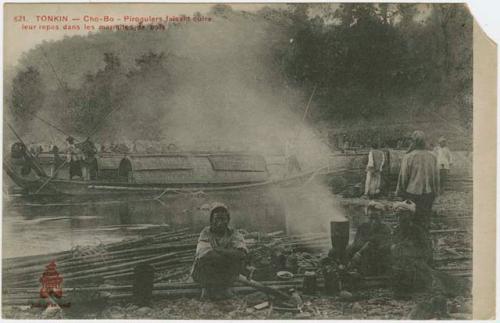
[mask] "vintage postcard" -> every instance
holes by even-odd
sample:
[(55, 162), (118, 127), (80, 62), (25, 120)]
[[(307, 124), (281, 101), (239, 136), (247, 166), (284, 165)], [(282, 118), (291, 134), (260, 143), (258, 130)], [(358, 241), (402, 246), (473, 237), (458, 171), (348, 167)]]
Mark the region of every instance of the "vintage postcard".
[(2, 317), (8, 319), (312, 319), (420, 320), (495, 319), (495, 265), (496, 47), (479, 28), (465, 4), (355, 3), (178, 4), (154, 3), (8, 3), (4, 5), (3, 190), (2, 245)]

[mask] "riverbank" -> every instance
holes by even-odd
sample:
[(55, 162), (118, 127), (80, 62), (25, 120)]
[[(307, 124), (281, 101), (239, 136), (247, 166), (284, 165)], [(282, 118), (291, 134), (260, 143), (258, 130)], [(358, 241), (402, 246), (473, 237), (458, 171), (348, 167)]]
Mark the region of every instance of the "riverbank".
[[(100, 297), (88, 300), (83, 297), (75, 298), (70, 307), (65, 309), (32, 307), (28, 304), (9, 305), (4, 302), (9, 298), (4, 294), (3, 317), (8, 318), (24, 319), (77, 318), (89, 319), (98, 318), (120, 319), (137, 318), (168, 319), (290, 319), (296, 318), (319, 319), (351, 319), (355, 318), (384, 319), (405, 319), (419, 302), (428, 299), (431, 295), (419, 294), (408, 300), (395, 300), (389, 287), (380, 286), (354, 293), (349, 299), (325, 295), (320, 288), (315, 296), (303, 295), (304, 305), (302, 312), (281, 310), (269, 307), (258, 310), (253, 307), (268, 300), (267, 296), (259, 292), (244, 295), (240, 294), (234, 299), (228, 301), (210, 302), (201, 301), (196, 293), (188, 297), (155, 298), (148, 307), (138, 307), (126, 299), (112, 299), (101, 293)], [(439, 265), (447, 271), (463, 276), (472, 270), (470, 256), (472, 251), (471, 234), (472, 196), (471, 192), (448, 192), (436, 199), (435, 208), (437, 216), (433, 219), (436, 250), (435, 256), (446, 260)], [(460, 318), (468, 318), (471, 314), (471, 299), (461, 296), (453, 299), (448, 299), (450, 314)], [(315, 243), (309, 243), (309, 247), (315, 247), (318, 254), (324, 254), (329, 248), (328, 236), (321, 237), (317, 236), (312, 239)], [(341, 199), (340, 203), (358, 209), (368, 202), (363, 199)], [(168, 282), (188, 282), (189, 276), (185, 271), (176, 277), (164, 280)], [(193, 236), (185, 236), (192, 247), (178, 242), (175, 248), (193, 248)], [(248, 241), (254, 242), (262, 237), (250, 235)], [(35, 281), (34, 290), (40, 286)], [(187, 261), (182, 267), (189, 268)]]

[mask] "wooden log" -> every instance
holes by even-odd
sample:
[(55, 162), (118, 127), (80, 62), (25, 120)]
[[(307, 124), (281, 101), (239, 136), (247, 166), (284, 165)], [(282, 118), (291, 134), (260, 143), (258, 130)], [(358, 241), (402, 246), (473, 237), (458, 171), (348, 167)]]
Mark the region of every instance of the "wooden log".
[(238, 278), (239, 282), (255, 289), (265, 293), (284, 300), (288, 300), (293, 301), (293, 300), (290, 295), (287, 294), (280, 291), (279, 290), (276, 286), (267, 286), (261, 283), (254, 280), (248, 278), (240, 274)]
[[(128, 284), (126, 285), (108, 285), (84, 287), (65, 287), (63, 292), (67, 295), (84, 291), (92, 291), (96, 292), (101, 291), (115, 291), (132, 290), (132, 285)], [(186, 282), (174, 282), (172, 283), (155, 283), (153, 289), (156, 290), (168, 290), (179, 289), (200, 288), (199, 284)], [(3, 288), (3, 295), (30, 295), (39, 293), (39, 288)], [(261, 284), (268, 285), (274, 285), (278, 286), (283, 285), (302, 285), (302, 279), (296, 279), (285, 281), (262, 281)], [(243, 285), (236, 281), (233, 286), (235, 287)]]
[[(155, 282), (167, 279), (171, 279), (177, 277), (186, 273), (189, 269), (187, 267), (186, 269), (178, 270), (180, 269), (170, 271), (165, 275), (160, 278), (162, 279), (156, 279)], [(109, 280), (129, 277), (133, 275), (133, 272), (128, 271), (130, 272), (125, 272), (123, 273), (110, 275), (105, 277), (105, 279), (109, 279)]]
[[(2, 299), (2, 305), (5, 306), (29, 306), (33, 304), (40, 304), (40, 299), (35, 297), (28, 297), (24, 298), (21, 298), (9, 300), (10, 299)], [(60, 304), (64, 304), (69, 302), (68, 298), (63, 296), (59, 301)]]
[(472, 271), (472, 269), (469, 265), (468, 267), (439, 267), (435, 268), (436, 270), (445, 271)]
[(430, 230), (431, 235), (432, 234), (436, 234), (449, 233), (466, 233), (471, 231), (469, 230), (462, 229), (458, 229), (454, 228), (456, 229), (448, 229)]
[(457, 261), (468, 260), (472, 260), (472, 256), (470, 255), (464, 255), (462, 256), (456, 256), (440, 257), (436, 257), (433, 259), (435, 263), (436, 262), (442, 262)]
[[(153, 291), (153, 297), (163, 298), (178, 297), (196, 297), (201, 295), (201, 288), (192, 288), (190, 289), (186, 289), (164, 290), (159, 290)], [(239, 294), (243, 294), (255, 292), (255, 289), (252, 287), (243, 286), (239, 287), (232, 287), (233, 292)], [(110, 296), (110, 299), (127, 299), (133, 296), (131, 293), (121, 293), (119, 294), (114, 294)], [(275, 289), (279, 291), (280, 289), (284, 290), (296, 287), (295, 285), (281, 285), (279, 286), (269, 286), (267, 287)]]
[(465, 272), (461, 273), (454, 273), (451, 275), (458, 277), (472, 277), (472, 272)]

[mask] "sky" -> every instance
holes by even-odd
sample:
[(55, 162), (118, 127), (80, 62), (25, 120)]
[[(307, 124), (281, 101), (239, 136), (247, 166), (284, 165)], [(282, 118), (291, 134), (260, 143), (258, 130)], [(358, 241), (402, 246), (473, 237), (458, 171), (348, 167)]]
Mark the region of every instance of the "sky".
[[(50, 31), (38, 30), (22, 31), (19, 22), (13, 22), (16, 16), (24, 15), (29, 21), (29, 23), (36, 23), (36, 16), (51, 15), (69, 15), (70, 17), (97, 16), (122, 16), (126, 15), (135, 16), (162, 16), (167, 15), (172, 16), (185, 14), (190, 16), (196, 12), (206, 14), (214, 4), (157, 4), (153, 3), (143, 4), (134, 3), (122, 4), (106, 4), (102, 3), (84, 4), (69, 3), (63, 4), (33, 4), (25, 3), (23, 4), (5, 4), (4, 9), (4, 43), (9, 45), (4, 46), (4, 62), (8, 65), (15, 65), (21, 54), (44, 41), (48, 41), (61, 39), (65, 36), (84, 35), (88, 34), (88, 31), (82, 30), (66, 30)], [(254, 11), (262, 8), (265, 4), (230, 4), (236, 10)]]
[[(20, 3), (16, 4), (4, 4), (4, 42), (9, 45), (4, 47), (4, 61), (7, 66), (14, 66), (24, 52), (45, 41), (52, 41), (61, 39), (66, 36), (85, 35), (90, 32), (83, 30), (56, 30), (46, 31), (37, 29), (28, 31), (20, 29), (22, 24), (44, 24), (36, 20), (36, 16), (51, 15), (67, 15), (73, 18), (87, 16), (102, 16), (107, 15), (115, 17), (122, 17), (126, 15), (135, 16), (173, 16), (186, 15), (191, 16), (196, 12), (207, 14), (213, 5), (212, 3), (183, 3), (149, 3), (145, 4), (135, 3), (112, 3), (94, 3), (90, 4), (74, 3)], [(265, 6), (286, 6), (282, 3), (269, 4), (265, 3), (230, 3), (232, 9), (252, 12), (260, 9)], [(22, 15), (26, 17), (26, 23), (15, 22), (15, 18)], [(424, 19), (426, 8), (423, 4), (419, 10), (424, 13), (416, 17)], [(330, 3), (331, 10), (335, 10), (340, 4)], [(309, 14), (314, 15), (316, 10), (312, 9)], [(318, 2), (317, 10), (321, 8)], [(116, 21), (112, 24), (120, 23)], [(65, 23), (59, 23), (60, 26)]]

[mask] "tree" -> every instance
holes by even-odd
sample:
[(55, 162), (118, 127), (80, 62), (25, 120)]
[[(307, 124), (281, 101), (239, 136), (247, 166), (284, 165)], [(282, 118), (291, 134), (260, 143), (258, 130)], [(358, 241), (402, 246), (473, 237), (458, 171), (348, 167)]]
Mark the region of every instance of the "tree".
[(396, 12), (397, 14), (400, 18), (399, 27), (402, 28), (406, 28), (415, 24), (415, 16), (419, 13), (416, 4), (406, 3), (400, 3), (395, 5), (397, 6)]
[(126, 91), (125, 87), (126, 81), (126, 74), (121, 65), (119, 57), (113, 53), (104, 53), (104, 67), (100, 69), (94, 74), (87, 73), (83, 82), (76, 96), (77, 102), (73, 112), (74, 120), (73, 119), (75, 130), (85, 134), (91, 134), (99, 129), (106, 120), (109, 114), (115, 110), (119, 110), (126, 96)]
[(125, 107), (118, 117), (121, 121), (117, 124), (126, 124), (130, 125), (128, 132), (132, 137), (153, 140), (159, 140), (161, 132), (158, 130), (162, 128), (161, 121), (168, 111), (165, 109), (160, 109), (161, 104), (168, 99), (171, 88), (171, 78), (168, 70), (166, 67), (166, 56), (164, 52), (157, 53), (150, 51), (135, 59), (136, 67), (127, 74), (127, 103)]
[(225, 16), (233, 11), (231, 6), (227, 4), (224, 4), (220, 3), (222, 4), (217, 4), (213, 5), (210, 11), (210, 14), (218, 16)]
[(45, 89), (39, 72), (34, 66), (29, 66), (27, 69), (19, 71), (15, 77), (12, 84), (12, 110), (15, 124), (21, 129), (24, 129), (34, 117), (44, 102), (45, 96)]
[(342, 4), (337, 10), (334, 16), (337, 20), (337, 24), (326, 24), (324, 19), (307, 16), (307, 6), (296, 7), (292, 14), (293, 45), (286, 56), (286, 74), (296, 85), (318, 88), (315, 100), (319, 105), (316, 115), (317, 119), (329, 118), (364, 116), (386, 113), (389, 108), (388, 99), (391, 94), (405, 85), (401, 72), (406, 49), (396, 27), (387, 23), (389, 13), (387, 7), (380, 11), (373, 4)]

